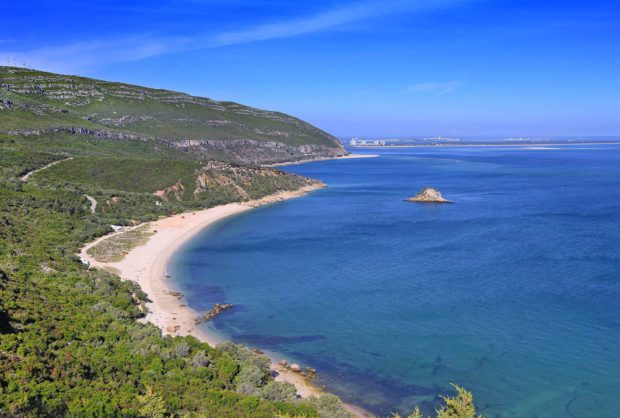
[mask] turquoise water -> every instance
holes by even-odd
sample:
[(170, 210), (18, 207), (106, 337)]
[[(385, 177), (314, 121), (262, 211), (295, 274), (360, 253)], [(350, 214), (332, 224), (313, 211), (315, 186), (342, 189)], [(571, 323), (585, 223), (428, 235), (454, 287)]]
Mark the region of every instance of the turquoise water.
[[(381, 151), (380, 158), (321, 162), (285, 168), (289, 171), (324, 180), (330, 187), (302, 198), (264, 207), (223, 221), (200, 234), (176, 255), (170, 269), (192, 307), (204, 311), (217, 302), (235, 303), (235, 309), (220, 316), (210, 326), (233, 340), (276, 353), (318, 369), (322, 383), (345, 399), (381, 414), (408, 410), (417, 403), (429, 411), (437, 405), (437, 394), (449, 393), (451, 381), (473, 390), (480, 411), (489, 417), (620, 417), (620, 146), (603, 145), (541, 149), (497, 147), (391, 150)], [(452, 205), (423, 205), (402, 201), (426, 185), (436, 187), (456, 203)]]

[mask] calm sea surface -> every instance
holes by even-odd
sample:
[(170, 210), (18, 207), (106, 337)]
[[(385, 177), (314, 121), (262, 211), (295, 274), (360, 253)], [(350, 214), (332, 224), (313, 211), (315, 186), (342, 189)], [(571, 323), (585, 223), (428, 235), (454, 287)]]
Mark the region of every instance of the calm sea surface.
[[(205, 311), (218, 301), (237, 305), (208, 325), (234, 341), (262, 349), (318, 369), (321, 383), (345, 399), (384, 415), (420, 404), (428, 411), (437, 406), (437, 394), (449, 393), (451, 381), (473, 390), (479, 410), (488, 417), (620, 417), (620, 146), (600, 145), (536, 149), (504, 147), (384, 150), (379, 158), (320, 162), (289, 167), (285, 170), (322, 180), (330, 187), (305, 197), (264, 207), (225, 220), (204, 231), (175, 256), (170, 270), (191, 307)], [(425, 205), (402, 201), (425, 186), (437, 187), (454, 205)]]

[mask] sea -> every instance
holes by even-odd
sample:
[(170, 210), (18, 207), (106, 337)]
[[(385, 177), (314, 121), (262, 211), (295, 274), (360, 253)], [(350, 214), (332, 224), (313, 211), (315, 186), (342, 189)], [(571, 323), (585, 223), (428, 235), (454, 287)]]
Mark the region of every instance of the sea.
[[(620, 417), (620, 144), (540, 146), (465, 146), (373, 149), (354, 152), (378, 154), (376, 158), (323, 161), (282, 168), (289, 172), (321, 180), (329, 186), (300, 198), (269, 205), (220, 221), (193, 238), (173, 257), (169, 269), (191, 308), (204, 312), (217, 303), (231, 303), (236, 306), (203, 326), (225, 338), (318, 370), (316, 384), (380, 416), (410, 412), (416, 404), (429, 414), (442, 403), (440, 395), (454, 394), (453, 383), (472, 391), (478, 412), (488, 417)], [(404, 201), (426, 186), (436, 188), (454, 204), (424, 204)]]

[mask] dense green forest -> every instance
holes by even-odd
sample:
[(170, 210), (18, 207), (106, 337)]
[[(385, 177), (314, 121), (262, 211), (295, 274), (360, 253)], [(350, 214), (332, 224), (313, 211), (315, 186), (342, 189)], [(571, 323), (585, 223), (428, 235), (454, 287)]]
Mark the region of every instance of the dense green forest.
[[(40, 137), (0, 136), (0, 417), (72, 416), (77, 417), (137, 417), (188, 416), (221, 417), (351, 417), (333, 394), (307, 400), (297, 399), (293, 385), (274, 381), (270, 375), (268, 359), (247, 348), (230, 344), (211, 347), (191, 337), (164, 337), (156, 326), (137, 322), (143, 315), (141, 307), (147, 297), (135, 284), (103, 271), (86, 270), (75, 255), (84, 243), (111, 231), (111, 224), (135, 224), (177, 212), (259, 197), (282, 190), (294, 190), (316, 181), (273, 169), (199, 160), (155, 144), (138, 141), (99, 141), (67, 135), (58, 134)], [(440, 417), (472, 417), (473, 402), (459, 393), (456, 398), (446, 398), (446, 409), (455, 401), (464, 408), (437, 412)], [(56, 161), (60, 162), (23, 179), (25, 174)], [(87, 196), (97, 200), (94, 212)]]

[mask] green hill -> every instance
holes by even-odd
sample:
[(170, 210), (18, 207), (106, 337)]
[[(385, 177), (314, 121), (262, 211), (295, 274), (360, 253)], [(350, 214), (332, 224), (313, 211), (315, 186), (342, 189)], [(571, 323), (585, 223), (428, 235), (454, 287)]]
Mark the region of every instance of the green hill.
[[(210, 207), (218, 204), (251, 199), (284, 190), (296, 190), (316, 181), (270, 168), (250, 167), (228, 162), (192, 159), (177, 150), (162, 147), (154, 141), (104, 141), (89, 136), (58, 133), (32, 137), (0, 135), (0, 417), (153, 417), (176, 416), (216, 417), (333, 416), (350, 417), (336, 398), (329, 396), (307, 401), (297, 399), (293, 386), (272, 380), (266, 358), (248, 349), (230, 344), (211, 347), (191, 337), (164, 337), (156, 326), (135, 321), (144, 316), (143, 306), (148, 297), (137, 285), (106, 272), (86, 269), (75, 256), (84, 243), (111, 231), (111, 224), (128, 225), (155, 219), (171, 212)], [(88, 197), (98, 202), (94, 210)]]
[[(272, 193), (318, 184), (315, 180), (270, 168), (245, 165), (237, 162), (263, 163), (343, 153), (332, 137), (290, 116), (163, 91), (0, 66), (0, 417), (293, 417), (352, 418), (335, 395), (324, 395), (306, 400), (297, 398), (293, 385), (273, 381), (267, 358), (249, 349), (228, 343), (212, 347), (191, 337), (164, 337), (156, 326), (135, 321), (144, 317), (144, 305), (149, 297), (136, 284), (106, 272), (87, 269), (75, 255), (84, 244), (113, 230), (111, 225), (135, 225), (170, 214), (263, 197)], [(471, 396), (459, 390), (456, 400), (444, 399), (452, 414), (438, 413), (437, 417), (474, 417)], [(220, 136), (210, 144), (199, 138), (209, 133)], [(275, 129), (285, 132), (276, 142), (270, 138)], [(230, 125), (210, 123), (218, 117), (231, 121)], [(252, 139), (237, 140), (236, 135), (252, 135)]]
[(261, 110), (230, 102), (221, 102), (177, 92), (66, 75), (62, 75), (14, 67), (0, 67), (0, 133), (26, 137), (56, 134), (84, 135), (100, 139), (122, 141), (151, 141), (174, 150), (185, 151), (197, 158), (226, 160), (247, 163), (275, 163), (304, 159), (341, 156), (346, 153), (338, 140), (331, 135), (294, 117), (281, 113)]

